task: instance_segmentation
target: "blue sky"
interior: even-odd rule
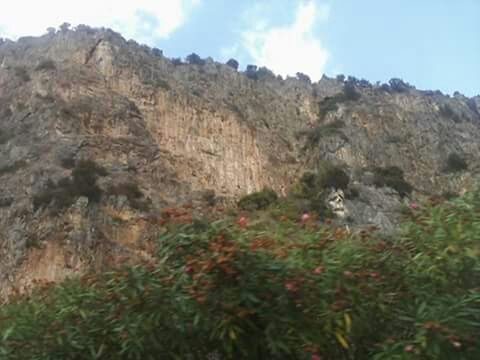
[[[324,73],[331,77],[339,73],[384,82],[393,77],[399,77],[421,89],[431,89],[451,93],[457,90],[468,96],[480,94],[480,0],[256,0],[121,0],[74,0],[17,0],[3,5],[0,15],[0,36],[14,38],[25,35],[41,35],[48,26],[57,26],[65,20],[73,24],[85,23],[94,26],[108,26],[130,38],[164,50],[165,55],[172,57],[184,57],[192,52],[222,61],[234,56],[240,63],[242,68],[251,63],[266,67],[284,76],[301,71],[318,80]]]

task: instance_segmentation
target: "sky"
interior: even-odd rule
[[[451,94],[455,91],[471,96],[480,94],[480,0],[252,0],[4,0],[0,2],[0,36],[16,40],[20,36],[43,35],[48,27],[57,27],[65,21],[73,25],[84,24],[96,27],[110,27],[125,37],[163,50],[167,57],[184,57],[193,52],[203,57],[211,57],[218,61],[226,61],[230,58],[236,58],[244,69],[248,63],[267,67],[277,74],[294,76],[298,72],[306,73],[316,82],[324,74],[331,77],[341,74],[364,78],[372,82],[387,82],[390,78],[398,77],[420,89],[438,90]]]

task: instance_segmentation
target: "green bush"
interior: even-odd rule
[[[278,197],[277,193],[273,190],[268,188],[266,188],[258,192],[252,193],[241,198],[238,202],[238,208],[245,210],[260,210],[266,208],[272,204],[277,201]]]
[[[64,178],[55,183],[50,180],[47,184],[46,189],[33,197],[33,203],[34,209],[38,209],[44,207],[54,204],[53,210],[54,214],[63,209],[72,205],[78,197],[83,196],[87,197],[92,202],[99,202],[102,192],[96,183],[98,176],[107,176],[106,170],[91,160],[80,160],[72,171],[72,178]]]
[[[55,70],[56,68],[55,62],[54,61],[50,59],[46,59],[39,63],[35,69],[37,71],[46,71]]]
[[[395,166],[391,166],[389,167],[377,167],[373,169],[374,177],[373,181],[375,186],[380,187],[387,186],[395,190],[403,197],[409,195],[413,190],[413,186],[408,183],[404,178],[403,170]]]
[[[362,95],[356,90],[355,85],[352,81],[346,81],[343,87],[343,91],[331,97],[327,97],[322,100],[319,104],[319,114],[318,118],[320,123],[324,120],[327,113],[339,110],[338,109],[338,104],[348,102],[353,102],[359,100]]]
[[[7,174],[10,174],[14,173],[23,168],[28,164],[25,160],[16,160],[18,161],[8,163],[2,166],[0,166],[0,176]]]
[[[343,89],[344,101],[356,101],[360,99],[361,95],[356,89],[354,84],[351,82],[346,82]]]
[[[168,91],[169,90],[171,90],[171,87],[169,83],[164,79],[159,78],[159,79],[156,80],[156,85],[161,88]]]
[[[0,308],[0,356],[5,360],[76,359],[204,359],[216,355],[223,359],[349,359],[366,360],[415,359],[440,360],[480,358],[480,247],[478,241],[478,227],[480,223],[480,190],[437,207],[424,206],[412,213],[399,234],[387,241],[368,231],[350,236],[339,229],[308,227],[289,221],[257,220],[247,227],[238,227],[231,219],[212,222],[198,221],[190,225],[172,225],[158,241],[158,261],[136,266],[120,268],[101,274],[91,274],[56,285],[39,288],[27,297],[16,298]]]
[[[56,184],[51,180],[49,180],[44,190],[37,194],[33,198],[33,206],[35,210],[44,207],[54,204],[52,212],[57,213],[61,210],[65,208],[70,206],[76,199],[75,194],[76,196],[75,190],[71,181],[69,178],[62,179]]]
[[[445,117],[448,118],[452,119],[453,121],[457,123],[461,122],[462,119],[461,118],[453,109],[448,103],[447,103],[440,105],[440,114]]]
[[[30,81],[31,79],[25,66],[17,66],[14,68],[14,72],[15,74],[21,81],[26,82]]]
[[[305,199],[308,203],[304,204],[308,207],[304,210],[314,211],[323,217],[333,217],[333,215],[326,205],[326,198],[332,189],[347,189],[350,181],[349,175],[340,167],[329,162],[325,161],[320,163],[316,172],[306,172],[302,177],[292,192],[292,195],[297,198]]]
[[[201,195],[202,200],[209,206],[214,206],[217,202],[218,200],[216,194],[214,190],[209,189],[204,191],[203,192]]]
[[[113,195],[119,196],[121,195],[125,196],[128,200],[130,206],[138,210],[146,211],[149,209],[150,205],[149,201],[144,198],[144,195],[136,183],[132,182],[125,182],[110,187],[108,190],[108,194]]]
[[[468,165],[466,161],[462,156],[457,153],[452,153],[448,155],[445,170],[447,172],[459,172],[464,171],[468,169]]]
[[[232,58],[230,59],[226,62],[226,66],[227,65],[235,70],[238,70],[239,66],[239,62],[236,60]]]
[[[339,136],[346,141],[349,140],[341,130],[345,125],[344,121],[336,120],[331,123],[320,125],[308,130],[302,131],[298,135],[306,137],[306,143],[304,149],[313,147],[317,145],[322,139],[333,136]]]
[[[201,65],[199,66],[205,65],[206,61],[199,56],[198,54],[194,53],[192,53],[186,57],[186,62],[191,65]]]
[[[320,102],[319,105],[319,114],[318,118],[319,122],[322,122],[325,118],[325,117],[329,112],[333,112],[338,110],[338,104],[340,101],[341,103],[339,95],[332,97],[327,97]]]
[[[332,188],[346,190],[350,181],[348,174],[339,166],[327,161],[324,161],[319,164],[317,171],[315,173],[309,172],[305,173],[300,180],[300,188],[297,194],[301,194],[301,196],[306,197],[314,196],[315,194]]]
[[[4,130],[0,129],[0,145],[4,144],[9,141],[12,137],[9,131]]]
[[[101,194],[101,190],[96,183],[97,177],[100,176],[106,176],[107,174],[106,170],[91,160],[80,160],[76,165],[72,172],[73,185],[75,189],[77,196],[85,196],[91,201],[97,202],[100,198]]]

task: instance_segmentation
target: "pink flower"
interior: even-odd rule
[[[452,344],[456,349],[457,347],[457,349],[461,347],[462,345],[461,343],[457,341],[453,341]]]
[[[304,223],[308,222],[309,221],[311,217],[308,213],[304,213],[301,218],[301,222]]]
[[[241,227],[242,228],[243,228],[247,227],[248,223],[248,219],[245,217],[243,216],[239,218],[237,222],[237,225]]]
[[[410,207],[412,210],[416,210],[420,208],[420,206],[416,203],[412,203],[411,202]]]
[[[407,345],[406,347],[405,345],[404,351],[410,353],[414,352],[415,348],[413,345]]]
[[[311,360],[322,360],[322,358],[317,354],[312,354]]]
[[[294,282],[287,282],[285,283],[285,287],[288,291],[292,292],[294,292],[298,291],[298,285]]]

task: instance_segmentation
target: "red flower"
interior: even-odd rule
[[[320,356],[317,354],[312,354],[311,360],[322,360],[321,356]]]

